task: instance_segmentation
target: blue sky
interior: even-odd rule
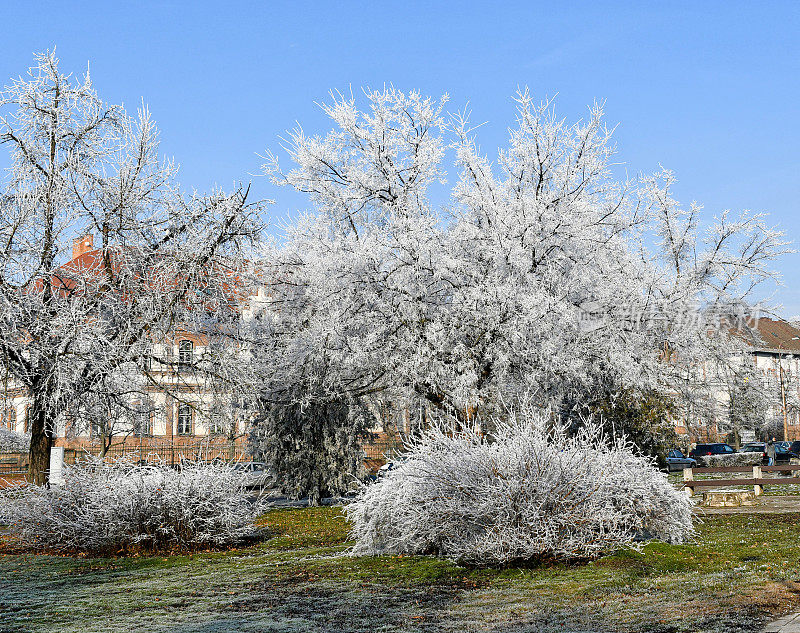
[[[162,130],[162,150],[182,164],[182,183],[199,190],[250,180],[261,164],[256,154],[278,146],[278,136],[299,120],[309,132],[328,129],[313,101],[324,100],[329,90],[391,83],[404,90],[415,88],[433,96],[448,92],[453,109],[470,102],[474,120],[488,122],[479,135],[483,149],[493,156],[513,118],[512,93],[525,84],[540,96],[558,94],[558,112],[573,120],[595,99],[605,100],[608,122],[617,124],[618,157],[630,172],[655,171],[662,165],[677,172],[679,200],[702,202],[709,216],[726,208],[765,211],[796,242],[800,234],[800,3],[793,2],[485,2],[197,2],[17,2],[4,5],[6,29],[0,47],[0,81],[25,72],[34,52],[56,45],[64,69],[81,72],[90,61],[94,84],[104,99],[133,107],[145,98]],[[800,315],[800,254],[790,254],[778,263],[786,284],[777,294],[786,315]],[[285,219],[303,200],[256,177],[254,194],[278,200],[272,214]]]

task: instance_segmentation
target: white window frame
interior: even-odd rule
[[[178,406],[177,420],[176,429],[177,435],[192,435],[193,411],[192,407],[188,404],[184,403],[180,403]],[[187,416],[188,418],[188,427],[186,427]]]
[[[134,425],[134,435],[137,437],[152,437],[154,430],[155,411],[151,408],[147,409],[140,409],[135,412]]]
[[[184,339],[178,342],[178,371],[188,371],[192,369],[194,358],[194,343],[190,340]]]

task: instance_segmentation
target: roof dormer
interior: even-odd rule
[[[93,240],[93,235],[89,233],[73,241],[72,258],[73,260],[94,249]]]

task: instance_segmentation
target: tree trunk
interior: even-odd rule
[[[310,489],[308,500],[309,506],[317,507],[321,505],[321,501],[322,497],[318,483],[313,485],[311,491]]]
[[[31,437],[29,455],[29,467],[27,480],[36,485],[46,485],[49,480],[49,469],[50,451],[53,441],[52,425],[48,424],[47,413],[40,398],[34,397],[33,403],[29,411],[31,418],[29,422]]]
[[[308,502],[310,506],[317,507],[321,505],[322,491],[323,481],[322,483],[324,465],[323,461],[324,447],[324,441],[321,421],[323,416],[320,414],[314,422],[314,430],[312,436],[314,438],[315,450],[313,451],[311,477],[308,493]]]

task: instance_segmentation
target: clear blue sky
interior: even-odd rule
[[[608,121],[618,124],[619,159],[633,172],[657,170],[660,164],[677,172],[679,200],[702,202],[710,215],[726,208],[767,211],[794,241],[800,237],[800,2],[439,2],[196,2],[17,2],[5,4],[0,81],[25,72],[35,52],[56,45],[63,69],[81,72],[89,61],[96,88],[104,99],[133,107],[144,97],[162,130],[163,150],[182,165],[182,183],[204,191],[217,184],[227,187],[259,171],[257,152],[278,146],[277,136],[299,120],[311,132],[328,129],[313,101],[325,99],[329,90],[391,83],[404,90],[415,88],[432,95],[449,92],[454,109],[470,100],[475,120],[488,121],[480,136],[482,147],[493,155],[514,115],[510,98],[519,84],[542,96],[558,93],[558,112],[574,120],[595,99],[605,99]],[[791,254],[778,263],[786,283],[778,292],[786,315],[800,314],[800,254]],[[276,198],[275,217],[293,212],[302,201],[285,190],[272,190],[262,178],[254,182],[255,195]]]

